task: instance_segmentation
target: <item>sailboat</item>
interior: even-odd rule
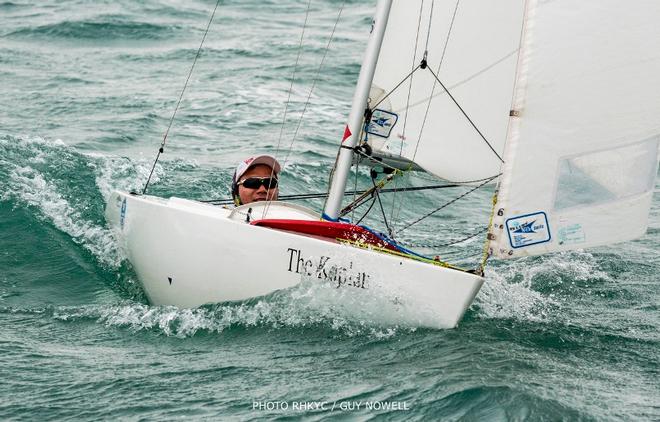
[[[323,212],[281,201],[258,202],[230,208],[174,197],[169,198],[115,191],[108,201],[106,215],[153,305],[195,307],[210,303],[246,300],[295,286],[305,279],[404,309],[415,309],[419,327],[455,328],[484,283],[483,266],[488,259],[508,259],[598,246],[637,238],[645,234],[657,171],[660,130],[660,44],[660,4],[651,0],[639,0],[633,5],[616,0],[550,1],[524,0],[435,2],[427,0],[378,0],[367,46]],[[483,265],[467,270],[413,253],[385,235],[341,219],[347,181],[357,154],[396,172],[423,171],[452,183],[476,185],[497,182],[485,240]]]

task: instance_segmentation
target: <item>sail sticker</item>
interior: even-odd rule
[[[545,212],[537,212],[507,219],[506,225],[510,243],[513,248],[519,248],[547,242],[551,241],[551,236],[547,216]]]
[[[370,122],[366,130],[367,133],[381,137],[388,138],[393,128],[398,120],[398,115],[381,109],[375,109],[372,114]]]
[[[123,229],[125,220],[127,205],[126,198],[124,198],[122,204],[121,203],[120,216],[120,225],[121,229]]]
[[[584,243],[586,242],[586,237],[583,229],[581,224],[572,224],[564,227],[560,227],[557,232],[557,237],[559,245],[570,245]]]

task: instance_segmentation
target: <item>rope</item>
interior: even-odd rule
[[[372,182],[375,189],[374,192],[375,192],[375,196],[378,201],[383,217],[384,221],[384,223],[388,231],[388,235],[392,238],[392,230],[389,225],[386,217],[385,213],[379,193],[378,189],[375,182],[375,178],[372,177]]]
[[[359,207],[369,200],[369,197],[374,197],[374,192],[378,190],[383,188],[394,176],[394,174],[389,176],[385,179],[381,180],[376,186],[375,182],[373,187],[363,192],[358,199],[351,203],[345,207],[340,211],[340,216],[343,216],[350,212],[354,209]],[[388,191],[395,192],[395,191],[391,189],[387,189]]]
[[[331,43],[334,38],[335,32],[345,5],[346,0],[344,0],[342,3],[329,38],[325,48],[323,56],[315,75],[306,101],[299,119],[286,155],[281,165],[282,169],[286,164],[287,162],[294,144],[304,116],[310,102],[311,97],[323,66]],[[269,201],[264,210],[263,216],[267,213],[269,206],[272,201]]]
[[[217,0],[201,41],[191,67],[173,113],[170,120],[161,144],[147,180],[143,189],[142,194],[146,194],[146,192],[155,168],[160,156],[164,152],[164,148],[170,130],[188,84],[207,35],[213,20],[220,1],[221,0]]]
[[[416,191],[429,190],[447,188],[459,187],[459,185],[443,184],[445,185],[435,185],[416,187],[406,187],[396,188],[380,189],[381,194],[382,193]],[[327,197],[329,193],[315,193],[283,195],[278,199],[282,201],[293,200],[320,199]],[[229,198],[220,198],[222,199],[202,200],[197,200],[197,202],[208,203],[216,205],[220,205],[233,203],[233,199]],[[346,192],[347,195],[362,195],[372,190],[373,188],[366,190],[361,190]]]
[[[298,51],[292,74],[290,85],[288,92],[281,126],[277,144],[276,151],[279,151],[282,139],[289,105],[293,86],[295,81],[298,66],[302,51],[304,36],[308,20],[310,10],[311,6],[311,0],[309,0],[307,6],[304,22],[300,38],[299,44]]]
[[[284,111],[277,145],[275,150],[277,155],[280,148],[285,126],[287,114],[290,102],[291,95],[296,76],[300,58],[302,53],[302,49],[305,32],[311,7],[311,0],[309,0],[307,6],[303,27],[301,33],[297,55],[293,70],[289,89],[287,94],[287,98]],[[270,197],[270,185],[267,189],[266,199]],[[274,168],[272,168],[270,177],[274,177]],[[267,205],[264,210],[264,215],[268,207]]]
[[[415,65],[420,31],[424,4],[424,1],[421,1],[418,22],[418,27],[416,32],[416,36],[415,45],[413,52],[413,56],[411,65],[411,69],[413,69],[410,74],[410,79],[407,97],[406,102],[405,112],[403,126],[401,135],[402,137],[402,141],[405,140],[405,136],[406,130],[408,113],[411,93],[412,89],[413,75],[416,69]],[[400,150],[399,155],[403,155],[403,146],[404,142],[401,142]]]
[[[429,70],[437,81],[442,87],[468,121],[481,137],[491,150],[497,157],[503,164],[505,162],[492,146],[490,143],[465,111],[438,77],[434,71],[430,67]]]
[[[286,156],[283,162],[282,167],[286,164],[299,130],[306,111],[308,106],[316,84],[317,83],[326,58],[338,24],[346,1],[344,0],[342,3],[329,38],[325,48],[323,56],[315,75],[314,79],[302,112],[297,125]]]
[[[428,46],[430,37],[432,21],[433,11],[434,5],[434,1],[432,1],[431,4],[429,19],[428,27],[427,32],[427,36],[426,40],[424,57],[426,60],[426,55],[428,51]]]
[[[406,131],[408,113],[409,109],[413,78],[414,71],[422,65],[415,67],[416,57],[417,50],[424,6],[424,1],[421,0],[418,21],[418,25],[416,33],[415,46],[413,52],[413,57],[411,66],[412,70],[409,75],[410,79],[409,87],[406,102],[405,112],[403,126],[401,135],[402,141],[400,147],[399,155],[403,156],[403,149]],[[397,197],[400,197],[397,218],[400,212],[403,201],[400,195],[392,195],[391,206],[391,219],[393,226],[395,223],[394,214],[396,206]],[[427,35],[426,46],[424,54],[424,61],[426,58],[426,51],[428,48],[428,33]],[[392,93],[398,86],[391,91]],[[430,21],[429,23],[429,32],[430,30]],[[392,235],[391,230],[389,235]],[[395,181],[396,184],[399,181]],[[433,2],[431,8],[433,7]]]
[[[444,60],[448,44],[455,20],[460,0],[457,0],[452,17],[443,48],[443,49],[437,69],[437,73],[439,73]],[[433,96],[437,82],[436,83],[435,79],[432,88],[431,93],[428,100],[427,105],[417,141],[413,155],[412,160],[414,161],[417,153],[423,131],[424,130],[430,108],[430,106]],[[427,50],[428,48],[428,40],[427,42]],[[429,30],[430,33],[430,27]]]
[[[373,207],[376,201],[375,198],[374,198],[370,206],[366,212],[363,215],[355,224],[355,225],[359,225],[362,221],[369,213]],[[358,205],[359,206],[363,204]],[[357,207],[358,206],[354,207],[357,208]]]
[[[373,109],[375,109],[386,99],[404,83],[409,78],[420,68],[420,65],[418,65],[407,75],[391,90],[382,98],[374,105]]]
[[[397,240],[398,243],[408,247],[434,248],[442,248],[455,245],[456,244],[464,242],[473,238],[487,231],[489,227],[486,227],[474,233],[463,238],[458,239],[450,242],[441,244],[423,243],[413,243],[415,244],[399,241],[401,240]]]
[[[452,204],[466,196],[471,193],[482,187],[497,177],[496,175],[477,186],[454,199],[448,202],[432,211],[431,211],[418,219],[410,223],[397,231],[397,234],[416,224],[421,221],[435,213]]]
[[[484,269],[490,256],[489,248],[490,246],[490,239],[488,235],[485,240],[483,249],[482,254],[482,259],[479,268],[483,274]],[[492,200],[492,207],[489,219],[489,223],[486,230],[491,230],[497,202],[498,191],[496,190],[493,195]]]

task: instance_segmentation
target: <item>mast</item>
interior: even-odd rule
[[[353,99],[352,106],[337,160],[334,175],[331,182],[329,194],[323,216],[326,220],[338,220],[347,180],[353,160],[353,149],[357,143],[363,120],[369,94],[389,15],[392,0],[378,0],[371,33],[361,68]]]

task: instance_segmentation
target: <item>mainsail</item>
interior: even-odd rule
[[[493,228],[491,232],[493,252],[498,257],[512,257],[594,246],[632,239],[645,233],[657,170],[658,144],[660,137],[660,52],[658,48],[660,3],[654,0],[641,0],[630,3],[613,0],[553,1],[528,1],[525,27],[509,134],[504,157],[505,161]]]
[[[524,13],[524,0],[438,2],[418,0],[394,0],[392,5],[374,76],[369,103],[370,108],[375,109],[368,131],[368,139],[376,154],[400,156],[417,164],[425,170],[441,178],[455,182],[465,182],[487,178],[499,174],[506,135],[513,92]],[[420,68],[407,78],[426,56],[427,69]],[[448,89],[451,96],[443,89],[442,84]]]

